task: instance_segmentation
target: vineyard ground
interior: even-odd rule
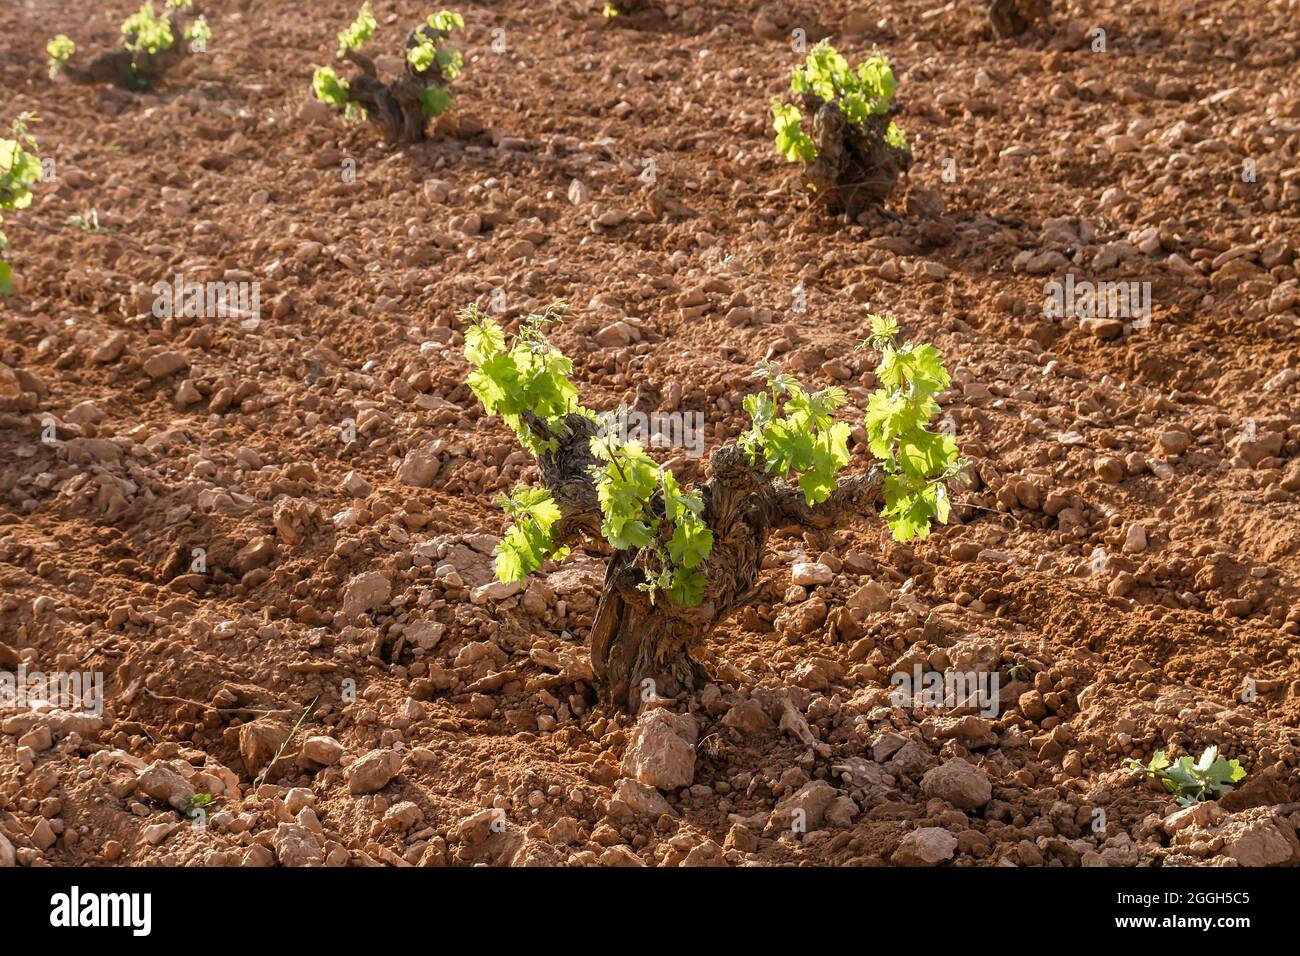
[[[1051,25],[1019,41],[991,41],[973,3],[691,4],[606,25],[575,2],[464,3],[466,69],[436,136],[399,152],[308,99],[311,65],[328,63],[349,3],[214,2],[207,12],[215,39],[149,95],[47,80],[42,44],[58,32],[107,50],[132,2],[6,4],[0,11],[0,78],[8,112],[37,111],[35,133],[57,172],[29,209],[5,218],[19,291],[0,306],[0,668],[104,674],[102,719],[0,713],[0,853],[23,865],[358,864],[842,865],[1277,865],[1299,862],[1300,428],[1299,238],[1300,16],[1286,0],[1059,3]],[[865,315],[889,310],[910,337],[940,346],[955,380],[941,401],[977,479],[957,495],[954,521],[921,543],[897,546],[878,523],[775,539],[759,601],[711,638],[705,664],[717,683],[641,722],[596,703],[584,643],[602,578],[603,556],[579,551],[520,590],[489,587],[497,495],[534,475],[506,428],[483,416],[465,385],[462,308],[474,301],[514,319],[563,298],[572,310],[552,338],[571,357],[587,405],[700,414],[706,456],[674,455],[682,478],[704,481],[708,452],[746,427],[740,404],[765,356],[813,385],[842,384],[858,413],[874,382]],[[892,57],[915,166],[889,210],[852,224],[819,219],[772,148],[767,104],[786,87],[792,28],[827,36],[854,62],[878,46]],[[1186,815],[1155,784],[1126,775],[1120,761],[1216,746],[1250,771],[1238,792]],[[890,675],[915,668],[999,674],[994,715],[891,706]],[[1079,282],[1150,282],[1151,322],[1045,317],[1045,284],[1069,273]],[[261,320],[154,316],[155,282],[259,282]],[[384,51],[433,8],[386,0],[375,4]],[[189,789],[218,797],[202,829],[168,807]],[[261,786],[253,780],[313,700],[300,732]],[[828,583],[792,584],[795,563],[822,563]]]

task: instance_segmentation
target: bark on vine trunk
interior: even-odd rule
[[[988,19],[995,35],[1005,38],[1021,34],[1041,20],[1046,18],[1051,9],[1050,0],[989,0]]]
[[[910,150],[890,145],[885,138],[890,122],[890,113],[869,116],[861,126],[850,124],[841,109],[809,94],[805,104],[813,111],[813,139],[818,151],[817,158],[804,171],[805,181],[830,213],[854,216],[885,203],[900,177],[913,164]]]
[[[853,515],[875,516],[883,484],[879,472],[846,478],[825,502],[809,508],[800,490],[751,466],[740,448],[733,444],[717,450],[710,459],[711,481],[702,488],[704,518],[713,534],[713,551],[699,569],[709,581],[702,604],[682,609],[663,593],[652,604],[648,595],[637,587],[644,581],[643,556],[635,550],[616,550],[607,563],[605,583],[592,626],[590,644],[592,666],[603,699],[634,714],[646,699],[700,689],[709,679],[690,651],[701,648],[716,627],[755,598],[763,554],[771,531],[792,525],[824,530]],[[590,467],[597,464],[588,447],[598,425],[585,417],[571,414],[555,433],[541,419],[529,418],[529,427],[540,437],[557,439],[557,450],[538,459],[543,481],[564,516],[555,528],[557,543],[575,543],[583,537],[600,540],[601,515]]]

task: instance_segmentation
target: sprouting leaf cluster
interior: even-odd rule
[[[853,71],[844,57],[824,40],[815,45],[807,54],[804,64],[792,70],[790,89],[795,98],[826,104],[831,102],[842,112],[851,125],[861,128],[871,116],[887,114],[891,108],[896,81],[888,59],[877,51]],[[790,105],[777,96],[772,102],[776,149],[790,161],[814,162],[817,156],[817,149],[813,141],[803,130],[803,115],[798,105]],[[907,149],[906,139],[900,127],[891,120],[885,134],[886,143],[898,149]]]
[[[713,534],[704,518],[705,502],[699,490],[685,489],[635,441],[620,442],[600,434],[591,439],[592,474],[602,515],[601,534],[613,549],[638,552],[644,580],[639,586],[654,600],[663,591],[681,608],[701,604],[709,582],[701,568],[712,552]],[[885,473],[886,518],[896,539],[928,535],[931,520],[947,521],[949,508],[944,482],[960,469],[955,441],[925,429],[938,407],[933,397],[948,385],[948,376],[934,346],[896,345],[898,326],[892,320],[873,315],[871,342],[885,354],[877,373],[883,386],[873,395],[866,422],[873,453],[881,459]],[[534,457],[558,451],[556,436],[569,435],[566,415],[596,416],[582,407],[571,379],[572,362],[547,340],[545,329],[562,315],[562,305],[526,318],[509,339],[501,326],[472,305],[464,314],[469,323],[463,351],[472,368],[466,382],[489,414],[500,415]],[[745,397],[744,405],[753,426],[738,439],[751,464],[785,480],[796,476],[809,508],[826,500],[837,487],[836,474],[849,463],[850,425],[833,419],[847,398],[839,386],[809,392],[794,378],[765,363],[766,389]],[[556,525],[563,516],[549,491],[521,486],[499,502],[514,523],[498,547],[496,570],[501,581],[520,581],[547,560],[568,554],[556,545]],[[547,424],[542,438],[527,426],[535,418]]]
[[[47,43],[46,51],[49,56],[48,72],[51,79],[55,77],[76,51],[76,45],[67,35],[59,34]]]
[[[743,406],[752,419],[752,427],[740,437],[739,443],[752,464],[762,464],[764,471],[786,480],[797,473],[799,486],[809,507],[825,500],[836,487],[835,475],[850,461],[848,442],[851,432],[849,424],[833,421],[834,413],[847,401],[843,389],[833,386],[822,391],[808,392],[792,376],[777,373],[771,365],[765,364],[759,370],[767,379],[767,391],[753,393],[744,399]]]
[[[698,567],[712,551],[713,535],[703,518],[704,502],[699,492],[683,490],[673,474],[648,456],[638,441],[629,441],[619,445],[597,437],[590,442],[593,454],[605,463],[592,469],[602,513],[602,533],[613,549],[636,549],[650,552],[645,567],[645,581],[638,586],[647,592],[652,603],[659,591],[666,591],[677,606],[692,607],[701,603],[708,582]]]
[[[463,315],[470,324],[466,332],[464,354],[474,369],[468,379],[469,386],[489,414],[500,414],[528,451],[536,456],[556,449],[555,439],[539,439],[527,426],[524,416],[529,413],[544,421],[553,434],[564,434],[564,417],[573,412],[591,415],[579,405],[577,389],[570,380],[572,361],[550,343],[545,336],[546,327],[561,318],[565,307],[561,304],[525,319],[508,344],[502,326],[472,305]]]
[[[337,55],[340,59],[350,50],[358,50],[371,39],[377,27],[377,23],[371,10],[369,2],[365,2],[354,21],[346,28],[337,35],[339,43]]]
[[[1156,751],[1149,763],[1145,765],[1133,758],[1127,758],[1123,764],[1131,775],[1149,776],[1159,780],[1168,792],[1175,795],[1180,805],[1187,807],[1202,801],[1218,799],[1232,790],[1233,785],[1248,775],[1237,759],[1229,760],[1219,755],[1217,747],[1212,746],[1205,749],[1200,758],[1194,762],[1189,754],[1171,762],[1164,751]]]
[[[464,62],[459,49],[446,43],[453,30],[464,28],[464,19],[458,12],[442,11],[428,17],[426,26],[414,35],[414,43],[407,48],[406,59],[413,72],[421,76],[431,74],[439,81],[418,91],[423,114],[430,118],[436,118],[452,106],[454,102],[446,86],[462,74]]]
[[[152,55],[171,48],[175,44],[170,19],[157,17],[151,0],[146,0],[137,11],[125,19],[120,27],[125,48],[134,53],[144,52]]]
[[[557,548],[554,539],[554,526],[562,517],[562,513],[547,489],[518,485],[509,496],[500,496],[497,502],[513,523],[497,547],[495,568],[498,579],[503,582],[522,581],[531,573],[537,571],[545,560],[562,560],[569,552],[569,548]]]
[[[926,428],[940,409],[934,397],[951,384],[939,350],[932,345],[897,344],[898,326],[894,319],[873,314],[868,344],[883,354],[875,375],[880,383],[869,399],[865,422],[870,451],[881,463],[885,475],[884,486],[885,508],[882,512],[896,541],[928,536],[933,521],[946,523],[951,512],[946,483],[957,476],[963,467],[956,441],[949,435]]]
[[[178,811],[186,818],[192,820],[197,819],[216,803],[220,800],[209,793],[195,793],[183,799]]]
[[[649,457],[637,441],[618,443],[607,437],[591,438],[591,453],[601,462],[591,470],[602,514],[601,532],[612,548],[649,552],[643,566],[645,580],[640,586],[654,599],[662,591],[681,607],[701,604],[708,581],[699,568],[712,549],[712,534],[703,518],[704,502],[700,492],[683,489],[674,476]],[[596,415],[580,405],[577,391],[570,379],[573,363],[546,338],[546,328],[562,316],[563,304],[525,318],[509,340],[501,326],[472,306],[466,310],[465,356],[473,368],[467,382],[488,413],[500,415],[534,457],[558,450],[555,438],[541,438],[527,427],[530,415],[545,422],[549,435],[566,435],[565,417],[574,412],[594,419]],[[498,502],[513,522],[497,549],[496,572],[501,581],[519,581],[550,559],[563,559],[568,549],[556,547],[555,526],[563,514],[548,490],[521,486]]]
[[[467,383],[489,414],[500,414],[524,447],[536,456],[556,449],[556,440],[537,437],[528,427],[524,416],[531,415],[545,422],[551,434],[565,434],[564,417],[572,412],[589,414],[579,406],[577,390],[569,379],[573,363],[546,340],[544,329],[563,315],[562,303],[525,319],[508,343],[503,327],[471,305],[463,315],[469,321],[464,352],[473,369]],[[553,528],[563,515],[548,490],[520,485],[497,501],[513,522],[497,548],[495,569],[499,581],[522,581],[549,559],[563,560],[569,549],[556,547]]]
[[[12,122],[10,138],[0,138],[0,224],[3,224],[3,212],[20,210],[30,205],[33,198],[31,187],[40,180],[42,172],[41,160],[34,154],[37,147],[35,138],[29,132],[28,125],[37,121],[36,115],[24,112]],[[11,264],[0,258],[0,294],[10,294],[13,289]],[[12,248],[5,233],[0,228],[0,255]]]

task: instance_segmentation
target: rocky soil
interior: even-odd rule
[[[19,289],[0,306],[0,670],[94,670],[106,675],[102,717],[35,704],[0,711],[0,866],[88,865],[1278,865],[1300,863],[1300,593],[1300,75],[1300,6],[1294,0],[1058,1],[1051,24],[1017,40],[993,40],[975,2],[669,4],[607,24],[582,0],[464,4],[466,71],[433,140],[399,151],[307,100],[312,65],[328,62],[351,3],[210,2],[211,49],[186,61],[151,95],[47,80],[43,42],[58,32],[107,50],[134,2],[44,2],[0,8],[0,69],[7,114],[36,110],[41,151],[58,169],[29,209],[5,218]],[[490,554],[504,521],[493,499],[535,471],[502,423],[485,418],[465,385],[460,309],[474,301],[515,318],[563,298],[573,309],[556,336],[591,407],[702,411],[711,447],[738,435],[755,363],[768,356],[810,383],[845,386],[857,418],[874,383],[864,315],[885,309],[947,356],[955,387],[940,398],[974,473],[949,526],[915,546],[896,545],[877,523],[774,539],[760,600],[709,642],[710,687],[632,718],[598,705],[584,643],[603,575],[601,554],[579,552],[520,587],[493,583]],[[786,87],[792,28],[831,38],[855,62],[877,45],[892,57],[915,166],[889,209],[852,223],[818,218],[771,144],[766,107]],[[1241,760],[1250,777],[1224,800],[1183,810],[1156,784],[1126,775],[1121,760],[1212,746]],[[1043,317],[1044,283],[1068,272],[1087,280],[1151,282],[1151,323]],[[999,713],[893,707],[889,675],[915,668],[1000,675]],[[234,318],[155,318],[152,284],[185,279],[261,282],[262,320],[252,328]],[[375,3],[384,50],[433,8],[385,0]],[[677,457],[684,478],[703,479],[703,459]]]

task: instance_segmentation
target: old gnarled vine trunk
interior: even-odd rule
[[[883,482],[879,472],[845,478],[826,501],[809,508],[801,490],[750,465],[743,451],[733,443],[717,450],[710,459],[711,480],[702,489],[704,517],[713,534],[713,550],[699,569],[709,581],[702,604],[682,609],[663,593],[654,602],[637,586],[644,581],[644,556],[634,549],[613,551],[607,566],[604,589],[592,623],[590,643],[592,668],[604,700],[634,713],[653,695],[668,697],[701,688],[709,679],[690,651],[700,648],[717,626],[756,597],[763,554],[771,531],[791,525],[824,530],[853,515],[875,516]],[[550,491],[563,516],[554,529],[557,543],[573,544],[585,537],[601,542],[601,514],[591,468],[598,463],[588,445],[598,426],[588,418],[573,414],[554,432],[540,419],[528,418],[529,427],[540,437],[556,439],[557,449],[538,458],[543,485]]]
[[[342,58],[353,63],[362,73],[349,81],[348,101],[364,108],[367,120],[380,128],[391,143],[399,144],[417,143],[426,139],[426,130],[429,117],[425,114],[421,98],[422,91],[432,88],[447,89],[447,84],[438,71],[431,68],[422,73],[416,71],[405,53],[417,45],[422,35],[435,42],[446,37],[444,33],[426,24],[411,31],[404,45],[404,75],[387,83],[379,77],[374,60],[357,50],[347,50]]]
[[[837,105],[824,102],[809,93],[805,103],[813,112],[813,140],[818,151],[817,158],[804,170],[804,181],[830,213],[854,216],[885,203],[901,175],[911,167],[912,157],[910,150],[889,144],[885,137],[891,121],[889,113],[869,116],[860,126],[851,124]]]

